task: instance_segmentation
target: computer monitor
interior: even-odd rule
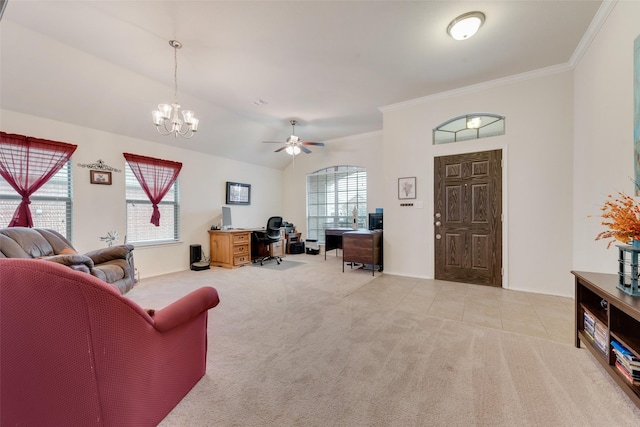
[[[369,230],[378,230],[378,229],[382,230],[383,228],[383,214],[381,213],[370,213],[368,214]]]
[[[232,227],[231,211],[230,207],[224,206],[222,208],[222,229],[231,229]]]

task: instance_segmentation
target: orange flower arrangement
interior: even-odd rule
[[[633,198],[619,191],[617,199],[609,194],[602,208],[602,212],[601,216],[603,220],[601,224],[609,228],[609,230],[599,233],[595,240],[611,238],[616,239],[610,241],[607,246],[608,249],[615,240],[628,244],[635,239],[640,239],[640,208]]]

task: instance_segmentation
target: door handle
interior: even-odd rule
[[[435,226],[441,226],[441,222],[440,221],[436,221],[435,224]]]
[[[442,236],[440,234],[436,234],[436,239],[440,240]]]

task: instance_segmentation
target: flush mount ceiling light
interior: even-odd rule
[[[173,134],[176,138],[179,135],[185,138],[191,138],[198,129],[199,120],[195,118],[193,110],[183,110],[182,115],[184,122],[179,117],[179,111],[181,107],[177,99],[177,49],[182,48],[182,43],[176,40],[170,40],[169,43],[174,49],[174,100],[173,104],[158,104],[158,110],[153,112],[153,121],[159,133],[163,135],[169,135]]]
[[[474,35],[483,24],[485,20],[485,15],[481,12],[475,11],[473,12],[469,12],[459,16],[452,21],[447,28],[447,33],[456,40],[464,40]]]

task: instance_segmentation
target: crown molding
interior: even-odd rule
[[[606,21],[609,15],[614,8],[618,1],[619,0],[604,0],[575,50],[569,61],[569,62],[573,68],[578,64],[596,36]]]

